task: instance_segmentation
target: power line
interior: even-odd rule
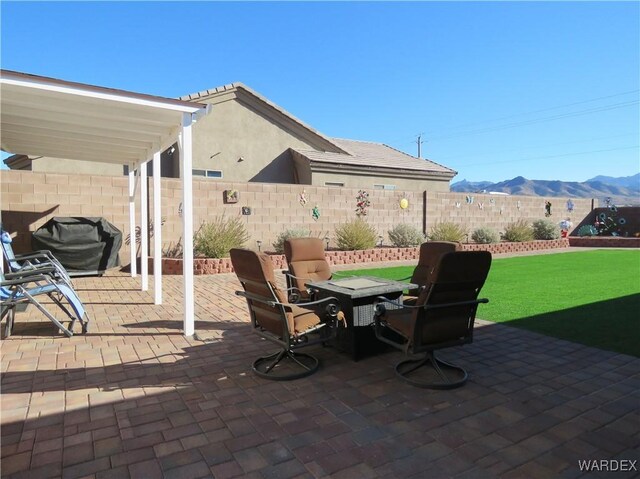
[[[579,140],[560,142],[539,144],[527,146],[520,146],[513,148],[495,150],[485,153],[474,154],[474,157],[494,155],[501,153],[534,149],[543,148],[554,146],[573,144],[583,144],[603,140],[633,136],[638,136],[638,133],[626,133],[628,134],[612,135],[601,137],[590,138],[587,140]],[[469,157],[468,153],[461,155],[438,157],[439,160],[444,161]]]
[[[463,165],[457,165],[456,168],[465,167],[476,166],[480,166],[509,163],[520,162],[532,161],[537,160],[558,158],[562,157],[577,156],[586,154],[607,152],[614,151],[623,150],[636,149],[640,147],[640,145],[636,145],[632,146],[622,147],[609,149],[595,150],[572,153],[556,155],[542,156],[500,161],[492,162],[479,163],[475,163]]]
[[[638,93],[640,90],[637,89],[624,92],[594,98],[557,106],[537,110],[519,113],[497,118],[489,119],[477,122],[468,123],[449,128],[443,131],[451,130],[455,130],[466,127],[491,122],[499,121],[512,118],[550,111],[563,108],[592,102],[615,97]]]
[[[437,140],[441,140],[455,138],[472,135],[507,129],[538,123],[579,116],[605,111],[632,106],[640,103],[639,99],[634,101],[624,102],[573,112],[552,116],[518,122],[492,127],[474,130],[435,137],[430,138],[430,141]]]

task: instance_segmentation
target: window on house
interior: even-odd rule
[[[373,187],[375,189],[390,190],[394,190],[396,189],[396,185],[384,184],[374,184]]]
[[[330,187],[344,187],[344,183],[340,182],[325,182],[324,185]]]
[[[197,169],[193,169],[192,172],[193,176],[201,176],[209,178],[223,178],[223,174],[221,170],[213,170]]]

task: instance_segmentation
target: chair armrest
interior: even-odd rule
[[[288,303],[282,303],[277,301],[264,299],[264,298],[245,291],[236,291],[235,294],[267,305],[272,307],[281,306],[285,308],[288,312],[292,311],[291,306],[293,305]],[[304,303],[302,305],[306,308],[309,306],[318,306],[327,303],[331,303],[327,305],[327,313],[331,315],[336,315],[340,310],[338,299],[334,297],[328,297],[316,301]]]
[[[49,277],[39,274],[41,275],[29,275],[25,277],[19,277],[11,279],[8,278],[0,282],[0,286],[4,287],[5,286],[22,285],[33,282],[44,281],[50,281]]]
[[[17,271],[15,272],[5,273],[5,279],[10,280],[22,278],[26,280],[32,281],[35,276],[41,276],[45,279],[50,279],[47,275],[56,271],[56,267],[46,266],[36,268]]]
[[[418,306],[424,308],[427,310],[436,309],[440,309],[449,307],[460,306],[470,305],[485,304],[490,301],[486,298],[480,298],[480,299],[465,301],[438,304],[434,305],[426,305]]]

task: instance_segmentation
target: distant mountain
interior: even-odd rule
[[[613,177],[600,175],[586,181],[588,183],[596,182],[600,182],[605,184],[617,186],[627,188],[634,190],[640,191],[640,173],[631,176],[623,177]]]
[[[508,180],[496,183],[484,181],[476,182],[460,181],[451,185],[451,191],[460,192],[501,192],[516,195],[587,198],[598,198],[602,203],[605,198],[610,197],[615,204],[640,204],[640,186],[633,188],[615,185],[613,180],[623,180],[614,178],[605,182],[596,179],[601,177],[597,177],[587,182],[574,182],[539,180],[529,180],[521,176]],[[634,178],[640,178],[637,174]],[[627,177],[633,179],[634,177]]]

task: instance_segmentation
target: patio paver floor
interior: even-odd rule
[[[471,379],[464,387],[450,391],[431,391],[411,387],[395,378],[393,366],[402,355],[392,352],[354,362],[332,348],[314,348],[324,365],[314,376],[291,382],[272,382],[255,377],[250,370],[252,360],[274,347],[250,332],[245,301],[232,293],[239,287],[234,275],[196,276],[196,338],[182,337],[181,277],[164,277],[164,306],[153,306],[152,294],[139,292],[139,281],[117,272],[100,278],[80,278],[73,281],[92,318],[89,334],[66,338],[53,331],[53,326],[34,310],[17,314],[13,337],[2,341],[2,444],[2,477],[187,478],[210,477],[290,478],[299,477],[373,478],[440,477],[581,477],[578,460],[601,459],[640,460],[640,360],[488,322],[477,321],[475,343],[442,354],[469,369]],[[635,477],[638,471],[628,471],[615,477]]]

